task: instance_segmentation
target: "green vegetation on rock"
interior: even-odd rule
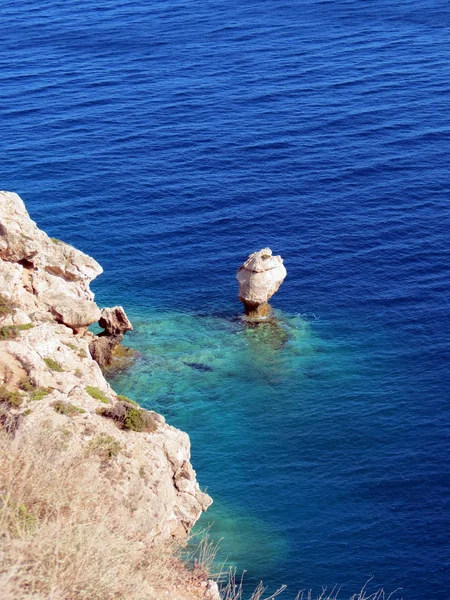
[[[119,427],[126,430],[130,430],[140,432],[154,432],[157,428],[157,422],[153,413],[137,407],[127,402],[120,401],[111,407],[98,410],[97,412],[103,416],[111,419],[115,421]]]
[[[96,387],[92,386],[87,386],[86,389],[87,393],[92,397],[97,400],[105,404],[109,404],[111,402],[110,401],[103,391]]]
[[[36,387],[34,383],[30,378],[31,377],[26,377],[20,381],[18,385],[18,387],[22,390],[27,392],[31,392],[35,390],[37,388]]]
[[[85,413],[86,411],[80,407],[78,407],[69,402],[61,401],[55,401],[52,405],[54,409],[57,413],[62,414],[68,416],[74,416]]]
[[[0,403],[5,404],[12,408],[19,408],[23,402],[23,398],[21,394],[17,391],[9,391],[5,386],[1,385],[0,388]]]
[[[78,349],[74,344],[67,342],[65,342],[65,345],[71,349],[72,351],[77,352],[78,350]]]
[[[59,363],[55,360],[51,358],[44,358],[43,360],[49,369],[56,372],[63,372],[64,370]]]
[[[0,327],[0,340],[15,339],[21,331],[29,330],[35,326],[31,323],[27,324],[17,325],[6,326]]]
[[[31,393],[30,398],[31,400],[35,401],[39,401],[41,400],[51,392],[51,388],[37,388]]]
[[[139,406],[137,402],[124,395],[117,395],[117,399],[120,401],[122,401],[131,404],[135,406]]]
[[[91,440],[88,445],[88,453],[97,455],[104,461],[109,461],[116,457],[121,451],[122,447],[118,440],[111,436],[104,433],[100,433]]]
[[[144,431],[150,432],[156,430],[156,423],[154,419],[151,414],[144,410],[136,408],[133,408],[128,411],[123,424],[124,428],[130,430],[143,432]]]
[[[15,306],[11,301],[2,294],[0,294],[0,318],[8,315],[13,313]]]
[[[51,388],[39,388],[35,383],[29,376],[19,382],[19,388],[24,391],[30,394],[30,399],[34,401],[38,401],[43,399],[47,395],[51,392]]]

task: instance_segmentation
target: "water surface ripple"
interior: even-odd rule
[[[198,478],[216,500],[201,525],[212,523],[212,535],[223,538],[221,554],[248,571],[249,590],[261,577],[271,588],[287,582],[286,600],[292,600],[300,588],[341,584],[345,593],[357,590],[371,575],[389,590],[399,586],[408,600],[450,598],[449,495],[449,268],[450,9],[443,0],[243,1],[46,0],[3,0],[1,15],[1,188],[19,191],[39,226],[95,256],[106,270],[94,286],[99,304],[124,304],[137,325],[129,341],[141,354],[134,368],[114,381],[119,390],[166,415],[170,422],[189,431]],[[278,325],[257,330],[243,327],[233,273],[249,252],[267,245],[284,256],[289,275],[276,297]]]

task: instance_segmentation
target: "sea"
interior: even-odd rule
[[[225,561],[244,575],[244,599],[262,579],[269,595],[285,583],[284,600],[294,600],[299,590],[339,587],[344,600],[368,582],[368,591],[382,588],[406,600],[450,600],[450,340],[450,168],[450,4],[437,0],[2,0],[0,16],[0,188],[20,193],[38,226],[98,259],[105,273],[91,285],[101,306],[123,305],[135,326],[125,342],[139,353],[133,367],[110,378],[114,387],[189,433],[198,482],[215,500],[197,526],[220,544],[216,562]],[[288,276],[272,301],[274,319],[257,327],[246,324],[237,294],[236,270],[250,253],[267,246],[283,257]]]

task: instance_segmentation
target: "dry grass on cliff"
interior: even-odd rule
[[[179,558],[181,549],[173,544],[156,545],[149,533],[138,529],[126,509],[118,505],[105,489],[104,483],[98,475],[98,464],[88,451],[75,455],[64,451],[64,432],[42,430],[21,441],[12,439],[0,430],[0,587],[2,600],[174,600],[199,600],[204,592],[200,585],[214,569],[214,558],[217,546],[206,537],[194,557],[189,557],[195,568],[188,569],[185,562]],[[242,581],[232,569],[223,577],[222,600],[244,600]],[[261,583],[248,600],[282,600],[285,587],[270,595]],[[314,595],[310,592],[299,593],[297,600],[338,600],[338,589]],[[394,600],[381,590],[370,594],[365,587],[360,591],[349,600]]]
[[[17,600],[27,598],[38,600],[147,600],[177,597],[196,598],[199,573],[188,571],[185,565],[177,556],[177,548],[170,544],[156,546],[149,533],[137,529],[125,508],[117,506],[112,496],[107,493],[98,474],[98,462],[84,454],[75,456],[61,450],[64,443],[64,433],[43,431],[19,442],[0,432],[0,586],[3,600]]]

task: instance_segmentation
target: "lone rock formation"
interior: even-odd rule
[[[93,337],[89,345],[89,349],[92,357],[102,368],[108,367],[112,364],[114,351],[120,344],[124,336],[127,331],[132,331],[133,327],[122,306],[114,306],[116,307],[102,309],[99,324],[104,330],[104,331]]]
[[[283,259],[279,256],[273,256],[270,248],[265,248],[250,255],[248,258],[238,270],[236,275],[239,285],[239,291],[238,295],[239,299],[244,305],[246,314],[253,318],[264,318],[268,316],[271,310],[268,301],[279,288],[287,273],[283,263]]]

